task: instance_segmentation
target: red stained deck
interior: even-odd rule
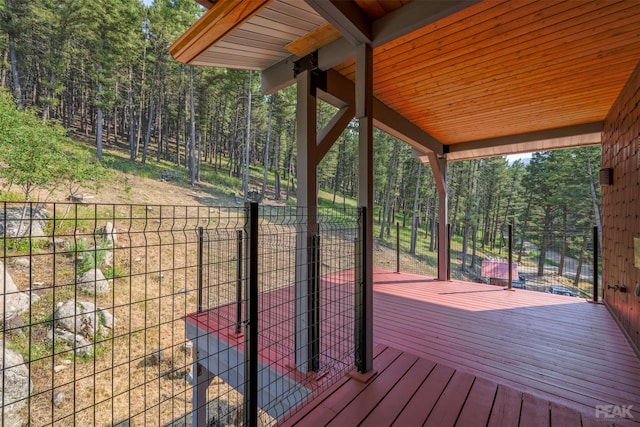
[[[308,402],[282,425],[360,425],[507,426],[573,426],[640,425],[640,362],[605,306],[588,303],[581,299],[523,290],[508,291],[486,285],[455,281],[440,282],[420,276],[376,271],[374,275],[374,338],[376,345],[374,368],[378,373],[367,385],[345,377],[328,390]],[[632,419],[596,417],[596,405],[632,405]]]

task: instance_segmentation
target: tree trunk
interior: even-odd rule
[[[141,159],[142,164],[146,164],[146,160],[148,152],[148,149],[150,141],[153,124],[155,109],[155,104],[153,95],[151,95],[150,98],[149,114],[148,117],[146,134],[145,136],[142,157],[142,161]]]
[[[7,71],[5,67],[1,67],[3,68],[0,68],[0,88],[6,88],[6,79]],[[9,53],[8,49],[4,49],[3,52],[2,59],[2,63],[4,64],[8,63],[8,57]]]
[[[97,158],[100,162],[102,160],[103,130],[103,111],[102,106],[103,84],[99,77],[96,108],[97,109],[96,120],[97,125],[96,130],[96,146],[97,150],[96,152]],[[98,70],[98,76],[102,75],[102,67],[103,66],[99,65]]]
[[[130,161],[135,163],[137,152],[136,142],[135,135],[135,121],[133,107],[133,71],[130,66],[129,73],[130,84],[129,86],[127,102],[128,113],[129,123],[129,141]]]
[[[412,255],[416,255],[416,250],[419,224],[418,223],[418,205],[420,192],[420,188],[422,168],[422,162],[418,162],[418,168],[417,177],[414,196],[413,206],[412,225],[411,235],[410,252]]]
[[[195,171],[196,166],[195,161],[196,161],[195,154],[195,104],[194,95],[193,72],[194,68],[192,64],[190,67],[189,88],[190,127],[190,142],[189,165],[189,169],[190,183],[193,188],[195,185],[195,180],[196,176]]]
[[[252,102],[252,72],[250,69],[249,73],[248,94],[247,123],[246,121],[246,134],[244,152],[244,167],[243,186],[244,200],[245,204],[248,200],[249,184],[249,169],[250,147],[251,116]]]
[[[18,71],[16,50],[15,43],[15,37],[12,31],[8,33],[9,40],[9,46],[11,62],[11,69],[13,81],[13,90],[14,96],[16,103],[17,109],[22,109],[23,104],[22,99],[22,90],[19,76]],[[11,6],[11,2],[8,2],[7,6]]]
[[[581,246],[580,257],[579,255],[578,263],[576,268],[576,272],[574,280],[574,286],[578,287],[580,281],[581,271],[584,259],[584,255],[587,245],[589,238],[587,233],[584,237],[583,242]]]
[[[469,233],[472,228],[472,213],[474,193],[474,187],[476,182],[475,175],[477,161],[473,160],[470,163],[470,171],[467,184],[469,191],[466,202],[465,211],[465,215],[463,223],[463,233],[462,254],[461,267],[462,271],[466,271],[467,253],[468,247]]]
[[[390,160],[390,166],[389,171],[388,184],[385,199],[384,209],[379,236],[380,241],[384,238],[385,224],[391,221],[390,214],[390,204],[391,194],[393,190],[394,184],[395,173],[397,168],[397,159],[399,147],[399,144],[397,140],[394,139],[392,156]]]
[[[567,239],[567,220],[568,212],[567,206],[563,206],[563,215],[562,234],[559,266],[558,267],[558,276],[562,276],[563,274],[566,253]]]
[[[594,211],[594,215],[598,233],[599,247],[602,248],[602,223],[599,205],[598,204],[597,195],[595,185],[592,178],[592,166],[590,160],[588,160],[587,165],[587,169],[589,176],[589,182],[591,198],[592,203]]]
[[[264,161],[264,171],[262,187],[262,198],[264,199],[266,191],[267,182],[269,166],[269,152],[270,148],[271,128],[273,109],[275,101],[276,93],[271,96],[267,126],[267,132],[265,144]]]

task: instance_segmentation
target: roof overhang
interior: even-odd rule
[[[355,46],[364,42],[374,48],[374,120],[377,127],[410,144],[424,158],[446,157],[450,161],[534,151],[600,144],[602,122],[640,59],[640,2],[557,2],[492,0],[476,1],[442,1],[310,0],[196,0],[211,9],[169,49],[176,59],[189,64],[261,70],[263,92],[270,93],[294,83],[294,62],[308,54],[315,53],[319,70],[327,71],[344,88],[355,81]],[[326,98],[333,101],[346,96],[344,92],[326,93]]]

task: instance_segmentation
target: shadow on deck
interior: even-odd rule
[[[345,378],[304,405],[281,425],[380,425],[487,426],[538,425],[545,426],[640,425],[640,362],[606,307],[600,304],[591,304],[582,299],[522,290],[509,291],[487,285],[456,281],[442,282],[415,275],[375,271],[374,276],[374,337],[376,348],[374,367],[378,374],[366,384]]]

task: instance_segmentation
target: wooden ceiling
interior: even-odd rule
[[[640,1],[585,0],[567,1],[541,0],[485,0],[466,4],[455,13],[447,14],[401,36],[374,46],[374,95],[380,101],[452,150],[455,145],[475,144],[476,149],[501,146],[513,151],[530,150],[533,145],[510,146],[502,139],[545,132],[543,139],[553,146],[553,129],[579,128],[583,124],[595,130],[603,120],[640,59]],[[194,25],[170,50],[177,59],[187,63],[266,70],[276,64],[293,60],[317,49],[327,50],[344,42],[342,33],[310,5],[300,0],[275,0],[268,2],[236,0],[231,9],[245,11],[230,18],[227,24]],[[412,3],[404,0],[357,0],[353,3],[374,24],[396,15]],[[338,56],[340,63],[331,66],[350,80],[355,81],[355,60]],[[577,135],[576,144],[599,143],[599,135],[588,138]],[[228,0],[219,0],[203,19],[213,12]],[[223,29],[212,36],[217,26]]]

